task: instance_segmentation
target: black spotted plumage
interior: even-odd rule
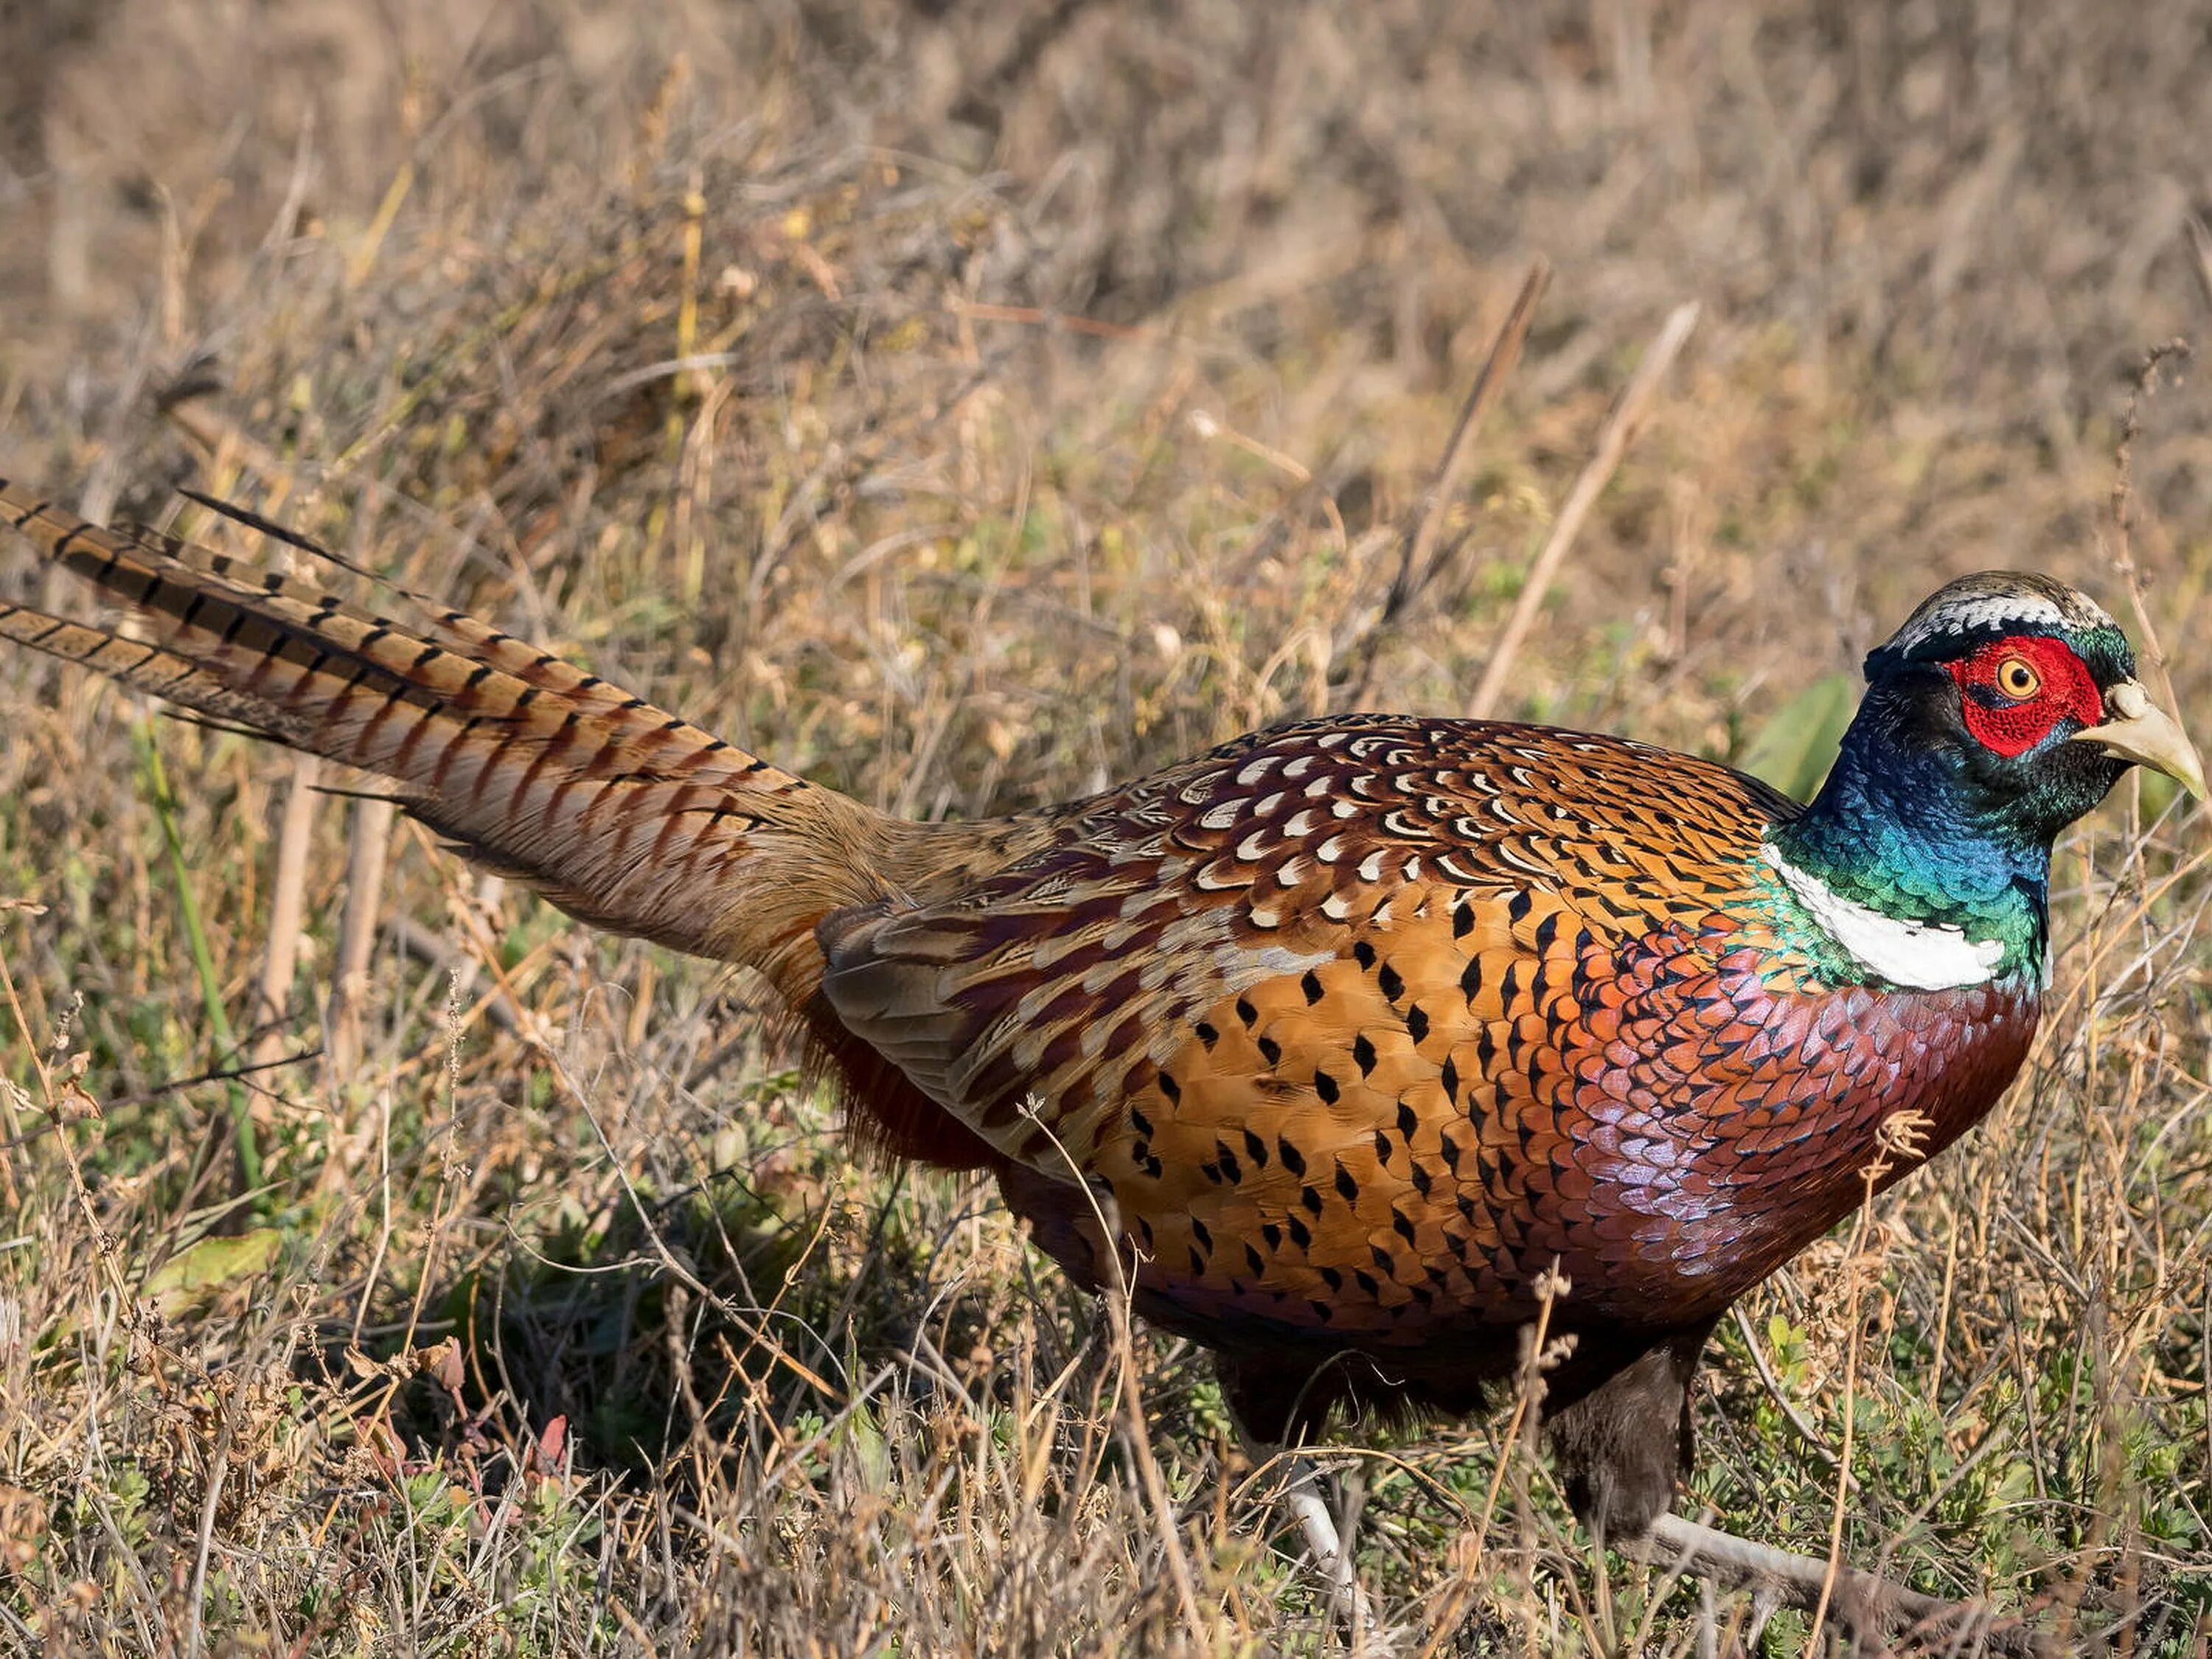
[[[1139,1309],[1215,1349],[1247,1425],[1273,1437],[1310,1431],[1342,1399],[1468,1408],[1513,1366],[1545,1285],[1566,1280],[1550,1328],[1575,1344],[1548,1380],[1552,1434],[1577,1507],[1617,1534],[1644,1530],[1669,1500],[1688,1445],[1683,1391],[1719,1313],[1856,1202],[1888,1120],[1910,1113],[1930,1152],[1968,1130],[2019,1069],[2039,1016],[2050,840],[2139,760],[2203,787],[2193,750],[2135,684],[2125,639],[2089,600],[2047,580],[1999,572],[1945,587],[1870,659],[1868,700],[1820,795],[1806,808],[1721,765],[1615,738],[1501,723],[1364,714],[1304,720],[1249,736],[1080,802],[981,824],[907,823],[809,783],[499,631],[434,606],[416,624],[370,615],[164,536],[90,526],[0,483],[0,516],[140,620],[142,638],[0,605],[0,634],[218,719],[372,773],[440,833],[589,921],[758,969],[793,1009],[867,1135],[893,1155],[992,1173],[1044,1251],[1086,1285],[1109,1284],[1109,1254],[1133,1252]]]

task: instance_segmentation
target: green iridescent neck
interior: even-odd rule
[[[1788,932],[1832,973],[1844,980],[1876,980],[1910,985],[1963,984],[1982,980],[2041,980],[2046,946],[2049,842],[2002,817],[1970,811],[1945,756],[1906,750],[1855,725],[1828,779],[1807,811],[1769,834],[1768,861],[1775,866]]]

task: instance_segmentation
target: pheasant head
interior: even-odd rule
[[[2085,594],[2039,574],[1992,571],[1960,579],[1936,592],[1865,662],[1869,689],[1828,779],[1807,812],[1771,832],[1765,851],[1796,899],[1855,959],[1856,975],[1929,989],[2042,972],[2049,854],[2057,832],[2098,805],[2130,765],[2142,763],[2172,776],[2200,799],[2206,793],[2201,759],[2179,726],[2138,684],[2130,645],[2112,619]]]

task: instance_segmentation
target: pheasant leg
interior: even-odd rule
[[[1856,1637],[1877,1644],[1892,1633],[1909,1633],[1923,1644],[1953,1651],[2027,1656],[2028,1659],[2055,1659],[2060,1650],[2055,1638],[1971,1603],[1948,1601],[1911,1590],[1875,1574],[1838,1564],[1827,1594],[1831,1613]],[[1628,1551],[1650,1562],[1774,1597],[1784,1605],[1810,1612],[1817,1607],[1830,1576],[1831,1563],[1747,1540],[1670,1513],[1657,1516],[1646,1535]]]
[[[1301,1453],[1291,1453],[1284,1460],[1287,1480],[1284,1496],[1297,1522],[1308,1549],[1328,1588],[1331,1617],[1348,1635],[1353,1652],[1359,1652],[1374,1629],[1368,1603],[1356,1575],[1352,1553],[1325,1496],[1325,1480],[1312,1461]],[[1263,1462],[1271,1454],[1267,1448],[1252,1447],[1251,1455]]]

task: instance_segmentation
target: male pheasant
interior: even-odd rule
[[[2140,687],[2123,633],[2084,595],[2037,574],[1984,573],[1943,586],[1866,661],[1869,690],[1826,786],[1804,807],[1724,766],[1619,738],[1521,725],[1369,714],[1301,720],[1246,737],[1094,798],[981,824],[901,822],[791,775],[562,661],[452,610],[404,626],[142,528],[99,529],[0,483],[0,516],[138,619],[139,637],[0,605],[0,633],[222,720],[382,776],[428,825],[585,921],[760,970],[799,1017],[866,1136],[896,1157],[994,1173],[1042,1250],[1086,1286],[1109,1284],[1123,1254],[1140,1313],[1216,1352],[1235,1410],[1259,1437],[1295,1438],[1345,1400],[1468,1409],[1513,1367],[1548,1273],[1571,1284],[1550,1324],[1575,1346],[1548,1378],[1548,1431],[1571,1499],[1595,1528],[1631,1540],[1666,1510],[1687,1455],[1686,1388],[1704,1340],[1728,1305],[1854,1207],[1888,1117],[1917,1112],[1938,1151],[1986,1114],[2027,1055],[2046,971],[2046,877],[2052,838],[2141,761],[2203,793],[2195,751]]]

